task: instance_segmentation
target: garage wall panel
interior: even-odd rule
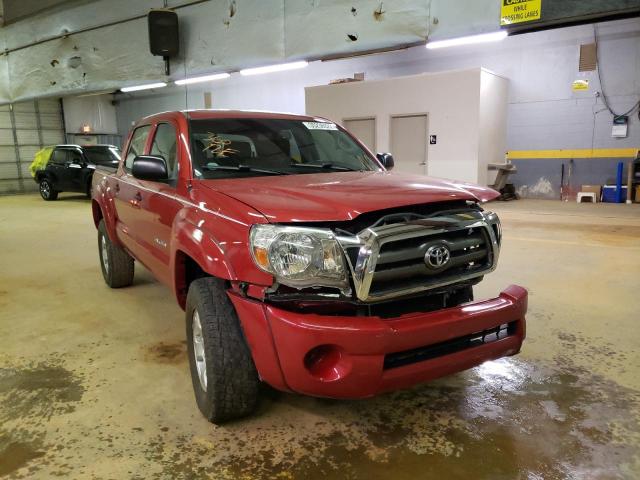
[[[34,157],[36,153],[40,148],[39,146],[19,146],[18,149],[21,161],[22,162],[27,162],[30,164]]]
[[[17,103],[13,105],[13,110],[16,114],[25,113],[35,113],[36,111],[36,107],[34,102],[26,102],[22,103]]]
[[[46,113],[40,112],[40,124],[43,129],[54,129],[61,130],[63,129],[62,120],[61,116],[59,112],[55,113]]]
[[[15,147],[13,146],[0,146],[0,163],[15,163]]]
[[[11,128],[12,125],[10,115],[8,111],[0,111],[0,128]]]
[[[15,118],[15,127],[18,129],[37,129],[37,117],[35,113],[25,113],[15,112],[14,116]]]
[[[15,179],[10,179],[6,180],[0,179],[0,195],[5,194],[10,194],[18,192],[22,192],[24,190],[23,185],[23,181]],[[34,183],[35,186],[35,182]]]
[[[10,106],[7,105],[0,107],[0,194],[29,192],[37,190],[37,185],[33,180],[29,171],[29,167],[37,151],[44,146],[63,142],[64,134],[60,102],[56,100],[17,103]]]
[[[16,130],[18,142],[18,145],[39,145],[39,136],[37,130]]]
[[[47,146],[48,145],[52,145],[62,143],[64,142],[64,132],[61,130],[42,130],[43,141],[43,145]]]
[[[9,128],[5,129],[0,129],[0,145],[14,145],[14,139],[12,130]]]

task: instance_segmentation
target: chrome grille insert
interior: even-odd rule
[[[397,223],[370,227],[353,236],[337,236],[345,254],[351,271],[357,299],[368,302],[383,300],[437,288],[482,276],[495,269],[499,250],[499,220],[496,214],[471,210]],[[429,252],[434,250],[439,247],[440,261],[444,261],[443,265],[430,264],[425,257]]]

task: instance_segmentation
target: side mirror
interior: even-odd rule
[[[393,169],[394,165],[394,161],[393,156],[389,153],[377,153],[377,158],[380,162],[385,168],[388,171]]]
[[[157,156],[142,155],[134,158],[132,166],[132,175],[136,178],[141,180],[162,181],[166,181],[168,178],[168,174],[166,162],[164,158]]]

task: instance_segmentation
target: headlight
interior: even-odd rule
[[[334,235],[330,230],[309,228],[271,225],[254,225],[251,230],[250,237],[251,254],[257,266],[264,271],[273,274],[279,283],[297,288],[301,288],[313,286],[324,286],[340,288],[343,292],[348,290],[349,284],[347,278],[344,259],[341,249]]]

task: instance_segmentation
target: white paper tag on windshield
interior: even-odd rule
[[[305,126],[307,128],[311,130],[338,130],[337,126],[333,123],[323,122],[302,122]]]

